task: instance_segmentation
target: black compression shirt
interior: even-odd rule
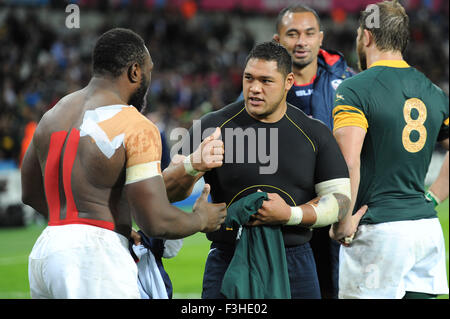
[[[243,101],[239,101],[214,112],[209,113],[194,123],[189,135],[190,139],[184,139],[181,154],[188,155],[197,148],[200,142],[214,131],[215,127],[220,127],[225,149],[224,163],[222,167],[207,172],[204,176],[205,182],[211,185],[211,197],[214,203],[224,202],[229,205],[247,195],[260,190],[271,193],[277,193],[291,206],[297,206],[305,203],[316,197],[315,184],[337,178],[349,178],[348,171],[345,161],[331,132],[322,122],[308,117],[305,113],[289,104],[285,115],[277,123],[263,123],[252,118],[245,109]],[[302,244],[310,240],[312,233],[310,229],[299,226],[283,226],[282,229],[285,245],[290,246]],[[237,230],[226,230],[222,227],[219,231],[207,234],[208,239],[215,242],[235,244]]]

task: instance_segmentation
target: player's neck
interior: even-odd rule
[[[126,93],[121,90],[121,85],[116,81],[112,80],[108,78],[94,76],[91,79],[87,87],[86,87],[88,91],[88,95],[100,95],[105,101],[105,105],[120,104],[127,104],[126,102],[129,98]]]
[[[247,113],[253,118],[261,122],[266,123],[275,123],[282,119],[284,116],[287,110],[287,105],[285,97],[280,104],[278,106],[275,111],[269,114],[265,114],[264,116],[257,116],[248,111],[248,109],[247,108]]]
[[[293,65],[293,70],[295,82],[295,84],[299,85],[303,85],[308,84],[312,82],[317,73],[318,66],[317,63],[317,58],[310,63],[304,67],[300,67]]]
[[[269,123],[275,123],[282,119],[286,113],[287,107],[286,99],[284,98],[280,104],[279,105],[276,111],[274,112],[269,116],[265,118],[262,122]]]
[[[369,67],[374,63],[384,60],[403,60],[403,57],[400,51],[380,51],[376,49],[369,53],[368,51],[367,56],[367,66]]]

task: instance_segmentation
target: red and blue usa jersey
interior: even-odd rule
[[[342,81],[356,74],[346,63],[341,53],[334,51],[320,49],[318,57],[318,70],[311,83],[304,85],[294,84],[288,93],[287,98],[287,102],[297,107],[310,116],[321,121],[333,130],[332,108],[333,110],[335,92]]]

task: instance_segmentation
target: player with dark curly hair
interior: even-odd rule
[[[149,85],[153,63],[142,38],[131,30],[116,28],[105,33],[97,40],[93,55],[93,77],[86,87],[64,97],[50,110],[41,119],[23,161],[22,170],[22,200],[48,218],[48,225],[35,243],[29,258],[29,275],[31,298],[140,298],[137,279],[137,267],[128,249],[128,242],[131,232],[132,216],[145,235],[166,238],[182,238],[200,231],[206,232],[216,230],[226,217],[225,204],[207,204],[209,185],[205,186],[204,192],[197,201],[192,215],[170,205],[160,168],[161,152],[161,140],[158,128],[138,111],[142,109],[145,95]]]

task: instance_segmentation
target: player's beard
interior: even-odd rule
[[[309,65],[314,59],[314,57],[312,56],[305,59],[294,59],[293,57],[292,62],[294,67],[300,69],[302,69]]]
[[[144,113],[145,110],[147,105],[147,99],[146,99],[149,83],[149,81],[145,75],[143,73],[139,87],[136,90],[130,97],[128,103],[129,105],[133,105],[140,113]]]
[[[363,71],[367,69],[367,57],[365,52],[364,51],[363,43],[362,39],[357,41],[357,48],[358,62],[358,66],[361,71]]]

